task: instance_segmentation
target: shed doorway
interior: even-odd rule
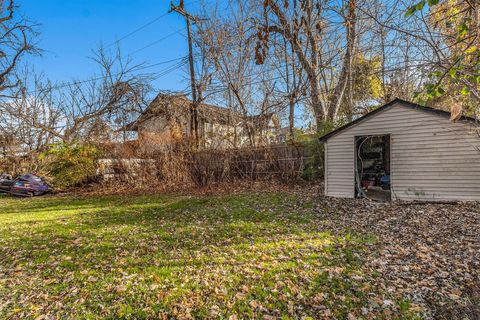
[[[370,135],[366,136],[359,136],[355,137],[355,198],[367,198],[379,201],[391,201],[391,184],[390,180],[391,168],[391,148],[390,135]]]

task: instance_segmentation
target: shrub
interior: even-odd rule
[[[334,123],[329,121],[321,124],[315,134],[306,134],[300,131],[295,134],[295,138],[296,142],[302,144],[305,150],[305,161],[304,168],[300,175],[304,179],[308,181],[317,180],[315,179],[324,178],[324,145],[318,138],[330,132],[334,129]]]
[[[50,146],[48,150],[41,155],[41,160],[44,161],[44,168],[52,179],[55,186],[61,188],[68,188],[82,183],[96,174],[97,165],[97,161],[101,154],[96,146],[89,144],[63,143],[57,143]]]
[[[308,141],[302,142],[305,150],[305,161],[303,170],[300,174],[301,178],[308,181],[312,181],[323,177],[324,173],[324,147],[322,143],[316,137]]]

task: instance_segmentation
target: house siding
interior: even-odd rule
[[[480,139],[474,130],[475,124],[468,122],[452,122],[446,118],[429,112],[413,109],[398,102],[384,110],[360,122],[329,138],[327,142],[326,163],[326,196],[354,198],[354,140],[356,136],[391,134],[391,177],[392,199],[437,201],[452,200],[480,200],[480,153],[477,149],[480,145]]]

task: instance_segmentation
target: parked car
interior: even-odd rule
[[[21,196],[37,196],[45,194],[51,190],[48,184],[41,178],[35,175],[31,174],[28,174],[17,177],[14,181],[9,193],[12,195]]]
[[[5,173],[0,175],[0,193],[9,193],[14,181],[14,180],[11,175]]]

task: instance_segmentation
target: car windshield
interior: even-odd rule
[[[30,180],[37,182],[43,182],[43,181],[40,177],[34,176],[30,176]]]
[[[22,176],[18,179],[25,181],[32,182],[43,183],[43,180],[39,177],[34,175],[28,174],[23,176]]]

